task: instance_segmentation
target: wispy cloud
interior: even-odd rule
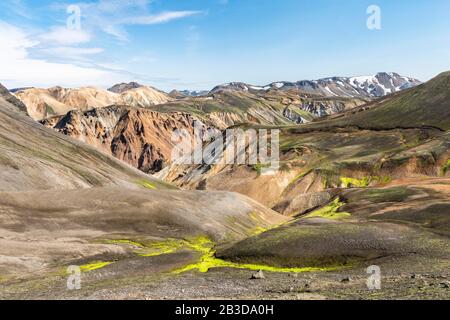
[[[61,44],[62,45],[71,45],[90,42],[92,38],[91,34],[86,30],[82,29],[76,30],[78,29],[69,29],[65,27],[53,27],[48,33],[40,34],[39,39],[50,44],[57,45]]]
[[[74,3],[81,9],[83,20],[83,25],[87,25],[87,27],[96,30],[100,30],[107,34],[114,36],[117,40],[124,41],[129,41],[129,35],[126,29],[130,25],[151,25],[167,23],[173,21],[198,15],[204,12],[200,10],[166,11],[158,13],[152,12],[150,6],[151,2],[147,0],[99,0],[101,1],[85,3],[87,2]],[[52,6],[55,9],[65,10],[67,5],[56,4]]]
[[[122,42],[130,42],[130,37],[127,31],[128,27],[138,25],[152,25],[169,23],[173,21],[200,15],[205,11],[197,10],[182,10],[154,12],[150,0],[104,0],[69,3],[58,2],[46,7],[52,10],[46,14],[55,16],[56,20],[43,23],[37,19],[33,19],[33,10],[44,10],[40,7],[27,7],[25,1],[17,0],[0,2],[0,10],[12,8],[15,14],[24,17],[30,18],[26,26],[14,19],[8,23],[0,20],[0,37],[2,41],[0,53],[0,67],[1,81],[10,87],[21,86],[51,86],[56,85],[69,86],[92,85],[104,86],[116,81],[127,81],[131,80],[156,81],[164,83],[180,80],[172,77],[156,77],[138,74],[126,71],[130,63],[139,64],[154,62],[156,58],[152,55],[137,55],[133,58],[126,60],[124,68],[110,67],[118,64],[114,54],[105,49],[112,45],[101,36],[102,33],[112,36],[116,40]],[[77,5],[81,10],[81,28],[69,29],[61,16],[66,17],[68,5]],[[196,38],[186,40],[195,44]]]
[[[167,23],[173,20],[175,20],[200,14],[203,12],[199,11],[171,11],[169,12],[164,12],[159,14],[153,15],[142,16],[130,17],[124,19],[119,23],[124,25],[130,24],[147,25]]]

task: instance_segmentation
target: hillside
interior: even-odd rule
[[[318,122],[317,124],[312,124],[311,127],[341,126],[357,126],[361,128],[377,128],[381,129],[422,127],[424,126],[435,127],[445,131],[450,129],[450,72],[444,72],[427,82],[416,87],[391,95],[355,109],[338,116],[332,117],[327,121]]]
[[[448,171],[444,169],[450,156],[450,141],[449,134],[445,132],[450,114],[449,77],[447,72],[429,81],[429,82],[348,111],[301,125],[276,127],[281,130],[280,141],[281,170],[272,175],[261,175],[257,166],[235,166],[219,164],[214,166],[198,165],[184,166],[172,165],[157,174],[158,177],[184,188],[215,190],[227,190],[242,193],[284,214],[296,214],[305,212],[319,203],[329,199],[334,193],[330,190],[343,186],[382,186],[391,181],[411,177],[428,176],[437,177]],[[252,125],[255,129],[262,126]],[[275,126],[264,126],[269,129]],[[266,164],[262,163],[258,167],[262,167]]]
[[[91,145],[105,152],[142,171],[149,173],[157,172],[170,163],[172,150],[175,144],[171,139],[173,131],[177,129],[184,129],[193,136],[195,121],[201,130],[217,130],[214,126],[202,123],[197,117],[187,113],[161,113],[146,109],[123,106],[111,106],[83,112],[78,110],[71,111],[64,116],[56,117],[41,121],[44,125],[73,138]]]
[[[119,93],[108,91],[101,89],[89,87],[72,89],[68,88],[55,87],[47,89],[41,89],[35,88],[20,90],[14,94],[26,105],[29,115],[36,120],[41,120],[55,116],[63,115],[72,110],[79,110],[83,111],[113,105],[126,105],[146,108],[173,100],[170,96],[160,91],[150,87],[141,86],[136,88],[132,87]]]
[[[196,262],[199,244],[204,245],[202,241],[226,243],[242,239],[264,229],[288,220],[284,217],[244,196],[225,192],[194,192],[178,191],[172,186],[143,173],[85,144],[51,130],[32,120],[7,101],[12,98],[4,89],[0,101],[0,239],[0,299],[22,294],[21,285],[26,286],[36,280],[49,283],[60,280],[61,273],[68,265],[78,264],[85,273],[112,264],[116,267],[121,279],[132,279],[144,272],[160,272]],[[165,248],[175,245],[173,252],[184,249],[184,253],[175,255],[167,260],[154,263],[153,257],[167,253]],[[165,243],[161,250],[160,243]],[[135,252],[140,247],[143,251]]]
[[[164,185],[115,159],[95,149],[40,125],[18,110],[16,106],[7,102],[5,98],[9,100],[14,99],[7,93],[0,96],[0,150],[0,191],[16,191],[54,189],[68,189],[98,186],[118,186],[137,187],[139,181],[150,181],[162,186]]]

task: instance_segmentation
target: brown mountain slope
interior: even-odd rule
[[[383,186],[397,179],[411,178],[436,177],[448,174],[448,160],[450,156],[450,136],[446,129],[450,118],[449,73],[444,73],[427,83],[344,113],[299,126],[281,127],[280,148],[282,170],[271,176],[260,175],[258,171],[261,166],[234,166],[218,164],[214,166],[198,165],[185,166],[171,165],[156,175],[160,178],[185,188],[235,191],[247,195],[276,210],[285,214],[298,214],[304,212],[322,202],[327,201],[335,194],[333,188],[342,187],[354,187]]]
[[[196,261],[198,252],[194,249],[178,253],[165,261],[154,261],[151,255],[152,250],[158,251],[161,242],[182,244],[180,248],[192,246],[203,239],[223,243],[242,239],[260,230],[288,220],[282,216],[246,197],[226,192],[194,192],[176,191],[173,187],[155,179],[87,145],[55,132],[35,122],[0,96],[0,288],[0,297],[23,293],[18,288],[29,279],[47,282],[51,280],[69,265],[75,264],[88,269],[98,264],[98,260],[111,259],[105,265],[116,264],[121,278],[140,276],[142,270],[153,273],[180,267]],[[149,256],[137,254],[134,243],[144,243]],[[127,127],[135,127],[128,118],[121,129],[122,135],[126,137]],[[169,119],[166,123],[168,128],[172,125]],[[130,114],[141,111],[127,110]]]
[[[35,122],[27,116],[18,111],[17,107],[7,102],[1,95],[0,98],[0,191],[14,191],[52,189],[69,189],[83,187],[118,185],[132,187],[138,186],[140,181],[148,181],[163,186],[165,185],[114,159],[91,147],[64,136]]]
[[[172,134],[175,129],[187,129],[192,135],[195,120],[205,131],[216,132],[241,123],[253,123],[267,125],[284,125],[311,120],[319,114],[339,112],[359,105],[362,101],[357,99],[332,99],[320,97],[305,98],[289,91],[273,91],[260,95],[238,92],[229,92],[217,93],[208,97],[188,98],[158,105],[149,110],[143,108],[139,109],[128,106],[113,106],[85,111],[71,111],[64,116],[59,116],[47,119],[41,122],[46,126],[84,142],[88,143],[120,159],[145,172],[155,172],[160,170],[166,165],[170,163],[170,157],[174,144],[171,140]],[[146,89],[142,88],[125,91],[124,95],[130,95]]]
[[[194,116],[186,113],[160,113],[146,109],[123,106],[113,106],[91,110],[86,112],[72,111],[64,116],[49,119],[42,122],[45,126],[51,127],[64,134],[94,146],[111,155],[145,172],[153,172],[161,170],[165,165],[169,164],[174,143],[171,139],[173,131],[177,129],[184,129],[193,135],[195,121],[203,130],[215,131],[214,127],[205,125]]]
[[[74,109],[84,111],[95,108],[104,107],[116,104],[124,104],[132,106],[145,107],[150,107],[161,103],[165,103],[173,100],[170,96],[154,88],[141,86],[142,87],[130,89],[121,93],[116,93],[96,88],[89,87],[72,89],[57,87],[46,89],[38,89],[34,88],[17,91],[15,94],[26,106],[31,117],[36,120],[40,120],[59,115],[63,115]]]

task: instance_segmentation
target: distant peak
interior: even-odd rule
[[[123,83],[117,84],[108,89],[108,91],[116,93],[122,93],[126,91],[142,87],[144,86],[136,82],[130,82],[128,83]]]

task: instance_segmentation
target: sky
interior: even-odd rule
[[[335,76],[371,75],[382,71],[398,73],[425,81],[444,71],[450,70],[450,1],[446,0],[182,0],[102,0],[79,2],[75,1],[33,0],[1,0],[0,5],[0,82],[9,88],[26,87],[49,87],[57,85],[68,87],[95,86],[106,88],[120,82],[136,81],[168,91],[173,89],[208,90],[219,84],[235,81],[263,85],[277,81],[294,81]]]

